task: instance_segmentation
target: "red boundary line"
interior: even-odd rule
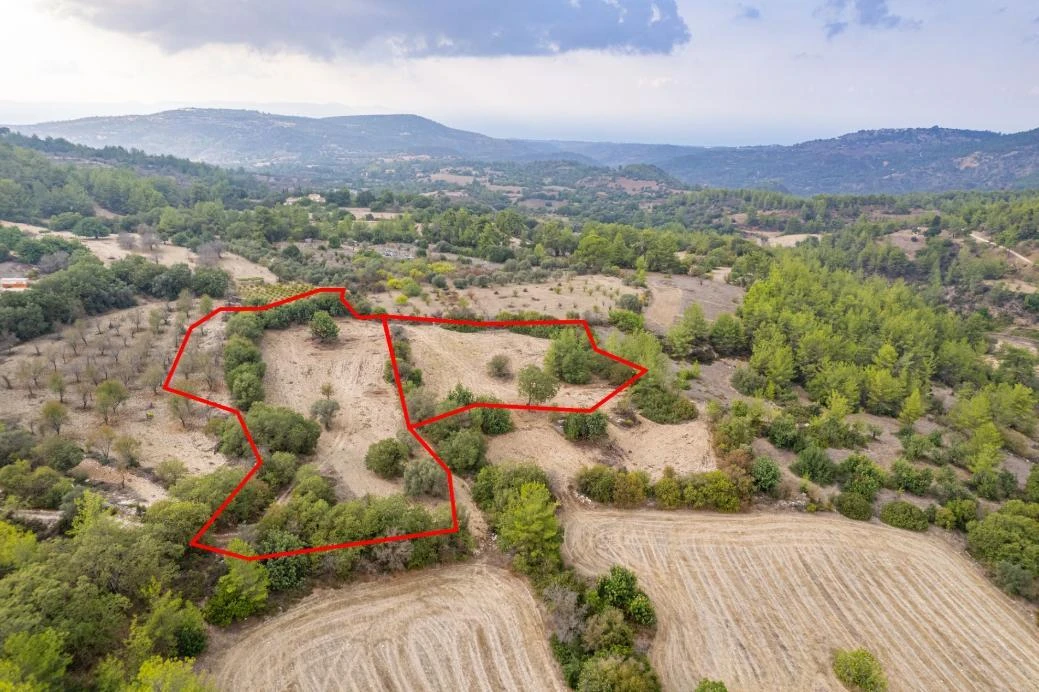
[[[431,446],[418,432],[418,428],[476,408],[492,408],[573,413],[592,413],[647,373],[647,368],[622,358],[598,347],[589,323],[584,319],[482,321],[390,314],[361,314],[347,301],[345,288],[320,287],[261,306],[222,306],[191,324],[187,329],[162,386],[165,391],[227,412],[237,419],[256,461],[244,477],[223,501],[189,542],[189,546],[229,557],[252,561],[306,554],[456,533],[459,529],[453,475],[448,467]],[[382,323],[397,390],[407,429],[447,474],[452,523],[450,527],[426,531],[254,555],[244,555],[200,541],[245,485],[257,472],[263,463],[261,454],[246,424],[243,414],[237,409],[170,386],[172,379],[194,330],[217,315],[227,312],[260,312],[322,293],[336,293],[353,318],[364,321],[378,321]],[[479,402],[464,406],[415,423],[411,422],[389,325],[390,321],[398,321],[483,327],[546,326],[572,325],[583,327],[593,351],[635,370],[634,375],[592,406],[585,408]]]

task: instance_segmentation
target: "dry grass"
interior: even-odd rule
[[[351,585],[341,590],[315,592],[288,611],[257,626],[220,637],[209,649],[214,652],[201,663],[214,674],[221,690],[407,690],[565,690],[548,645],[548,634],[537,604],[523,579],[504,570],[483,565],[464,565],[419,572],[373,582]]]
[[[658,609],[659,629],[649,654],[667,689],[690,689],[701,677],[724,680],[732,690],[841,690],[829,668],[833,649],[865,647],[878,656],[895,690],[979,689],[1034,690],[1039,679],[1039,633],[1022,608],[987,581],[976,564],[933,535],[919,535],[881,525],[861,524],[837,517],[772,514],[741,516],[655,512],[590,511],[573,509],[566,515],[565,552],[583,573],[598,573],[619,562],[633,569]]]

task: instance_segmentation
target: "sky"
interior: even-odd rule
[[[25,123],[85,116],[151,112],[183,106],[253,108],[270,112],[316,116],[369,113],[416,113],[455,127],[501,137],[659,142],[700,145],[785,144],[863,129],[942,126],[1010,132],[1039,128],[1039,2],[1029,0],[389,0],[7,0],[0,29],[0,123]]]

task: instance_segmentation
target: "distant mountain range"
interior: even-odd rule
[[[43,137],[60,137],[93,147],[115,145],[232,167],[292,169],[353,170],[372,160],[407,157],[429,157],[436,160],[521,162],[564,159],[597,166],[652,164],[685,183],[712,187],[773,189],[798,194],[839,193],[874,193],[1039,187],[1039,129],[1013,134],[936,128],[863,131],[832,139],[810,141],[790,146],[706,147],[599,142],[500,139],[448,127],[417,115],[377,115],[312,118],[223,109],[181,109],[146,115],[103,117],[14,126],[10,129]]]

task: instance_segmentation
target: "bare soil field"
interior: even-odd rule
[[[137,250],[127,250],[118,245],[117,236],[113,235],[97,239],[80,237],[68,231],[54,231],[41,227],[28,224],[5,222],[0,222],[4,225],[12,225],[34,234],[44,233],[80,241],[100,259],[107,264],[133,254],[139,254],[166,266],[184,262],[193,268],[197,267],[197,255],[187,248],[169,244],[162,244],[153,251]],[[276,283],[279,279],[268,269],[230,252],[223,252],[217,266],[226,271],[235,279],[258,278],[270,283]],[[138,234],[130,234],[135,240],[139,240]]]
[[[431,290],[422,298],[412,298],[404,306],[394,303],[397,293],[380,293],[367,296],[373,304],[383,307],[390,313],[434,315],[462,306],[461,300],[481,317],[492,318],[502,311],[517,311],[532,310],[564,319],[571,310],[583,315],[587,312],[599,312],[604,318],[621,294],[636,293],[637,289],[625,286],[620,278],[601,276],[577,276],[572,278],[542,283],[516,284],[483,288],[472,286],[461,291],[451,290]]]
[[[342,210],[352,214],[356,219],[365,220],[370,215],[373,220],[390,219],[399,218],[402,214],[399,212],[389,212],[383,211],[373,212],[370,208],[362,207],[346,207]]]
[[[652,300],[645,313],[647,326],[654,331],[663,333],[678,319],[686,308],[693,303],[698,303],[703,309],[705,316],[711,321],[722,313],[733,313],[741,302],[745,292],[743,288],[712,279],[682,275],[649,274],[646,281],[652,295]]]
[[[926,247],[926,237],[917,229],[913,228],[898,231],[879,238],[876,241],[881,244],[889,242],[896,247],[904,251],[910,260],[915,259],[916,255]]]
[[[548,644],[548,633],[538,605],[524,580],[500,568],[472,564],[425,570],[386,579],[315,592],[286,612],[255,626],[218,634],[201,666],[211,670],[220,690],[308,690],[566,690]]]
[[[261,344],[267,369],[264,381],[267,403],[289,407],[307,416],[312,403],[321,398],[320,387],[325,383],[331,383],[334,389],[333,397],[342,405],[330,431],[322,431],[314,458],[341,480],[345,496],[384,495],[400,492],[399,484],[381,478],[365,468],[363,458],[371,443],[391,437],[405,426],[396,388],[383,379],[383,366],[388,355],[381,323],[337,318],[340,329],[339,342],[325,346],[313,340],[306,325],[265,332]]]
[[[557,491],[565,488],[582,468],[598,463],[648,472],[654,479],[660,477],[665,467],[671,466],[680,474],[715,469],[716,464],[706,423],[698,420],[676,425],[662,425],[640,418],[640,425],[625,429],[611,423],[608,428],[610,442],[602,445],[570,443],[554,425],[552,414],[528,412],[512,412],[516,428],[513,432],[489,438],[487,455],[490,462],[526,461],[533,462],[545,470]]]
[[[519,395],[515,376],[507,380],[494,378],[487,374],[487,364],[496,353],[508,356],[514,375],[527,365],[533,364],[541,367],[550,344],[550,340],[511,332],[506,329],[483,329],[473,332],[457,332],[434,325],[407,325],[401,329],[410,341],[414,364],[422,370],[424,386],[442,400],[456,384],[460,383],[477,395],[491,395],[506,403],[515,404],[527,404],[526,399]],[[546,405],[588,407],[605,397],[615,388],[604,382],[599,384],[577,385],[561,384],[557,395]]]
[[[724,680],[730,690],[843,690],[831,672],[830,661],[833,649],[865,647],[877,655],[894,690],[1035,690],[1039,675],[1039,633],[1024,608],[990,584],[977,565],[935,535],[920,535],[878,524],[863,524],[838,517],[774,513],[733,516],[701,513],[570,509],[566,512],[564,552],[582,573],[599,573],[618,563],[631,567],[656,606],[660,625],[649,654],[667,689],[691,689],[701,677]]]

